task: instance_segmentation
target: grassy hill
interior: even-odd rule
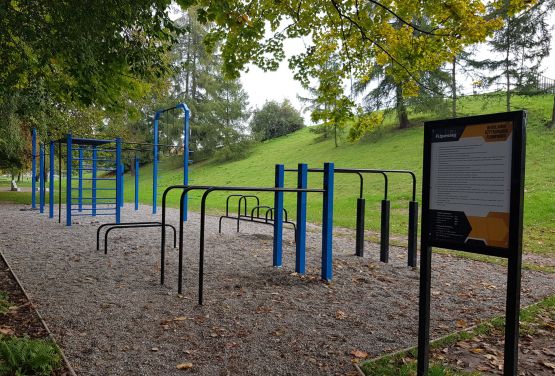
[[[276,163],[281,163],[290,168],[295,168],[299,162],[308,163],[310,167],[320,167],[327,161],[334,162],[336,167],[380,168],[389,169],[406,169],[414,171],[417,176],[417,200],[420,201],[421,183],[423,127],[415,126],[405,130],[396,130],[391,121],[372,136],[355,144],[343,142],[336,148],[331,139],[322,141],[307,129],[256,145],[247,159],[226,163],[202,162],[190,167],[190,183],[197,185],[231,185],[272,186],[274,181],[274,167]],[[513,109],[527,109],[529,116],[528,123],[525,204],[525,251],[545,254],[555,252],[555,129],[547,129],[544,125],[551,114],[553,96],[514,97]],[[404,243],[408,224],[408,202],[411,197],[410,178],[401,176],[390,176],[389,198],[391,202],[391,232],[398,237],[397,242]],[[356,216],[356,199],[358,195],[358,176],[336,174],[334,222],[338,226],[354,228]],[[380,215],[380,202],[383,197],[383,178],[379,175],[366,175],[364,186],[364,193],[366,200],[366,228],[370,230],[368,236],[379,231]],[[478,96],[460,99],[459,110],[461,116],[504,111],[504,96]],[[181,184],[180,158],[169,158],[161,161],[159,186],[164,187],[173,184]],[[151,166],[142,166],[140,172],[140,202],[150,205],[152,198]],[[308,198],[308,221],[319,223],[321,216],[321,195],[311,193]],[[226,193],[215,193],[210,196],[208,207],[211,214],[224,212]],[[0,192],[0,201],[30,202],[30,193]],[[134,177],[126,173],[125,184],[125,202],[133,202]],[[294,218],[295,195],[285,194],[285,206]],[[190,210],[200,210],[200,193],[191,193],[190,198]],[[322,174],[309,174],[309,187],[321,187]],[[286,186],[293,187],[296,183],[296,173],[286,173]],[[261,204],[272,205],[273,195],[260,193]],[[169,196],[170,206],[177,206],[179,193],[175,192]],[[412,118],[421,121],[433,116],[433,114],[412,114]],[[159,197],[164,189],[159,187]]]
[[[321,167],[324,162],[331,161],[338,167],[380,168],[389,169],[409,169],[417,174],[417,195],[420,202],[422,159],[423,127],[417,126],[404,130],[395,130],[386,125],[376,136],[355,144],[344,142],[336,148],[331,139],[322,141],[307,129],[257,145],[248,158],[238,161],[220,164],[208,162],[192,165],[190,172],[190,183],[197,185],[231,185],[272,186],[274,181],[274,167],[277,162],[294,169],[299,162],[308,163],[310,167]],[[514,97],[513,109],[527,109],[529,116],[528,126],[525,204],[525,249],[530,252],[547,253],[555,251],[555,138],[555,130],[546,129],[544,125],[551,113],[553,98],[549,96]],[[354,227],[356,218],[356,199],[358,195],[358,176],[336,174],[335,204],[334,219],[337,226]],[[411,196],[410,178],[404,176],[390,176],[389,197],[391,204],[391,233],[405,237],[408,224],[408,202]],[[379,231],[380,211],[380,201],[383,197],[383,178],[379,175],[366,175],[364,189],[367,202],[366,227],[375,232]],[[462,98],[459,105],[461,114],[469,115],[504,111],[504,97],[500,96]],[[178,160],[165,160],[161,165],[160,186],[182,183]],[[149,165],[141,169],[141,201],[151,202],[151,173]],[[317,223],[321,217],[321,196],[312,193],[308,199],[308,220]],[[221,213],[225,208],[225,194],[215,193],[210,196],[208,207],[212,213]],[[322,174],[309,174],[309,187],[321,187]],[[200,194],[193,192],[190,196],[190,209],[199,210]],[[285,194],[285,205],[294,216],[295,196]],[[295,173],[286,173],[286,186],[294,187],[296,180]],[[272,195],[260,194],[262,204],[272,205]],[[171,205],[176,206],[179,194],[175,192],[169,199]],[[126,201],[133,201],[133,193],[132,188],[126,190]],[[132,187],[134,177],[128,176],[126,182],[126,187]],[[425,119],[430,114],[414,114],[418,119]]]

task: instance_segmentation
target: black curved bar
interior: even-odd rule
[[[118,225],[124,225],[145,224],[150,224],[157,223],[161,224],[161,222],[155,221],[151,221],[147,222],[128,222],[122,223],[120,222],[119,224],[114,222],[115,223],[108,223],[102,224],[97,228],[96,241],[96,250],[99,250],[100,234],[101,229],[107,226]]]
[[[140,228],[145,228],[162,227],[162,224],[158,222],[158,223],[143,224],[125,225],[113,225],[107,229],[104,235],[104,254],[107,254],[108,244],[108,236],[111,231],[115,229],[119,229]],[[167,223],[162,231],[165,232],[165,227],[169,227],[172,228],[174,236],[174,249],[176,246],[176,231],[175,227]]]

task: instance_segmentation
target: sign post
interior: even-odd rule
[[[521,111],[425,122],[422,209],[418,353],[417,375],[423,376],[427,375],[429,359],[429,345],[431,270],[432,246],[506,258],[508,262],[504,360],[504,375],[517,375],[522,249],[522,228],[526,113]]]

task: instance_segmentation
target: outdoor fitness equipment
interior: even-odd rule
[[[230,194],[226,200],[226,211],[225,215],[220,216],[218,230],[220,234],[222,230],[222,220],[225,218],[236,220],[237,224],[237,233],[240,229],[240,221],[244,221],[273,226],[274,218],[274,208],[266,205],[260,205],[260,200],[257,195],[252,195]],[[229,215],[229,207],[230,199],[238,196],[238,205],[237,216]],[[295,239],[296,237],[296,227],[295,223],[288,220],[288,212],[284,207],[283,209],[284,218],[283,223],[292,225],[295,232]],[[256,204],[250,211],[250,216],[248,213],[248,199],[250,198],[256,200]],[[265,210],[263,218],[260,215],[260,211],[261,209]],[[256,216],[254,215],[256,210]]]
[[[357,200],[356,242],[356,255],[360,257],[364,256],[364,234],[365,212],[364,185],[363,174],[379,174],[383,176],[384,180],[384,197],[381,203],[380,247],[380,261],[387,263],[389,260],[389,239],[390,217],[390,202],[388,198],[388,174],[407,174],[411,176],[412,182],[412,199],[409,203],[408,244],[408,258],[407,262],[408,266],[415,267],[417,262],[416,243],[418,216],[418,203],[416,200],[416,177],[412,171],[406,170],[370,169],[342,168],[335,168],[333,172],[343,174],[354,174],[358,176],[360,181],[359,190],[359,196]],[[311,168],[307,172],[322,173],[323,169]],[[298,169],[285,169],[285,172],[298,172]]]
[[[166,225],[166,200],[168,192],[178,189],[182,191],[180,201],[179,241],[178,293],[182,293],[183,245],[183,210],[186,194],[190,191],[196,190],[204,192],[201,200],[199,260],[199,272],[198,301],[199,305],[203,305],[203,290],[205,239],[206,200],[211,192],[218,191],[253,192],[274,192],[274,212],[273,267],[282,267],[283,193],[297,193],[297,231],[295,272],[305,274],[306,236],[306,193],[323,193],[322,230],[322,251],[321,278],[326,281],[332,281],[332,247],[334,170],[333,163],[325,163],[323,170],[323,189],[308,189],[302,186],[307,180],[307,173],[308,169],[306,164],[299,164],[298,181],[298,188],[283,188],[284,165],[276,165],[276,179],[274,187],[244,187],[222,186],[196,186],[176,185],[165,188],[162,198],[162,226]],[[162,232],[161,247],[161,284],[164,284],[165,248],[165,232]]]
[[[108,244],[108,235],[112,230],[117,228],[121,229],[140,228],[158,227],[162,227],[162,223],[158,221],[152,221],[150,222],[138,222],[116,223],[108,223],[100,225],[97,230],[96,239],[96,250],[100,250],[100,235],[101,231],[104,227],[108,227],[106,230],[104,238],[104,254],[107,254]],[[176,230],[174,226],[166,223],[165,227],[170,227],[173,231],[174,244],[174,248],[176,248]]]

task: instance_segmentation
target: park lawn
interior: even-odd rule
[[[225,163],[203,162],[192,165],[190,169],[190,185],[234,185],[267,187],[273,186],[275,164],[280,163],[289,168],[296,168],[299,162],[308,163],[310,167],[322,167],[324,162],[333,161],[336,167],[351,167],[413,170],[417,177],[417,199],[420,203],[421,195],[423,127],[417,126],[403,130],[393,129],[393,124],[385,124],[376,134],[354,144],[342,141],[339,147],[334,147],[333,140],[321,140],[307,128],[289,135],[257,144],[246,159]],[[513,109],[528,109],[527,153],[525,195],[525,206],[524,251],[533,253],[552,255],[555,251],[555,159],[551,156],[555,147],[555,129],[547,129],[544,125],[550,116],[553,100],[552,96],[541,96],[513,97]],[[388,197],[391,201],[391,224],[392,244],[404,245],[408,224],[408,202],[412,197],[411,179],[405,175],[390,175]],[[334,221],[335,226],[354,228],[356,219],[356,200],[358,196],[358,176],[335,174]],[[377,241],[380,225],[380,202],[384,196],[383,179],[380,175],[366,175],[364,182],[364,196],[366,200],[366,219],[367,237]],[[504,111],[504,97],[500,95],[462,98],[458,103],[461,116]],[[182,184],[181,157],[170,157],[162,160],[160,164],[158,199],[159,204],[164,187],[175,184]],[[141,166],[139,177],[140,203],[152,204],[152,170],[150,165]],[[308,221],[315,223],[321,222],[321,194],[308,194]],[[207,205],[208,211],[213,214],[222,213],[225,209],[226,193],[216,192],[210,195]],[[0,201],[30,202],[30,194],[20,193],[0,192]],[[134,202],[134,175],[125,174],[125,202]],[[288,210],[290,217],[294,218],[295,194],[285,194],[285,206]],[[200,211],[200,194],[193,191],[190,195],[190,210]],[[322,174],[309,174],[309,187],[321,188]],[[179,191],[168,194],[168,205],[178,207]],[[272,205],[273,194],[259,194],[262,205]],[[296,183],[295,173],[286,173],[286,186],[293,187]]]

